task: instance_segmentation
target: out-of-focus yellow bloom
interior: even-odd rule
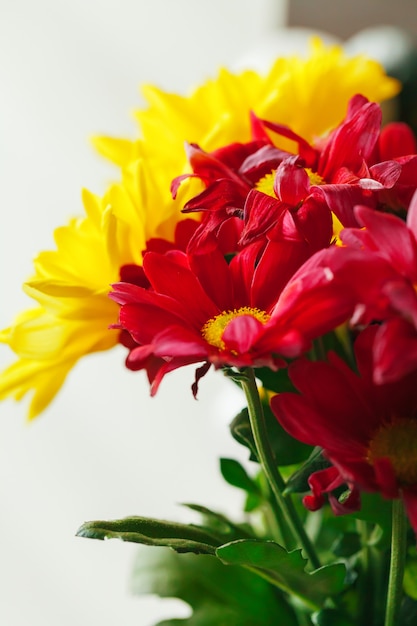
[[[184,142],[195,142],[208,151],[235,141],[244,142],[250,140],[249,111],[254,111],[259,117],[290,126],[297,133],[310,141],[324,134],[344,117],[348,100],[358,91],[375,102],[394,96],[399,91],[399,83],[387,77],[377,63],[362,57],[347,59],[339,47],[327,48],[316,40],[309,58],[285,58],[277,60],[268,74],[261,76],[251,70],[235,75],[223,69],[216,79],[208,81],[188,96],[173,95],[149,86],[143,90],[149,107],[136,113],[142,137],[135,141],[102,137],[95,140],[97,149],[121,168],[121,182],[111,186],[102,198],[84,192],[85,216],[55,230],[56,250],[41,253],[35,261],[35,274],[24,286],[25,291],[38,303],[37,307],[18,316],[13,325],[0,333],[0,341],[9,345],[19,359],[2,373],[0,381],[0,400],[10,396],[20,400],[27,392],[34,392],[28,416],[34,418],[49,404],[77,360],[88,353],[109,349],[117,343],[117,331],[108,331],[108,326],[117,321],[118,306],[107,297],[110,284],[118,280],[120,267],[129,263],[141,263],[143,251],[150,237],[163,237],[172,241],[185,195],[196,191],[199,181],[191,180],[182,185],[177,200],[171,200],[170,181],[186,170]]]
[[[267,74],[263,76],[250,70],[234,74],[225,69],[221,70],[217,78],[204,83],[187,96],[168,93],[153,86],[142,87],[143,95],[149,106],[135,113],[146,148],[148,159],[163,162],[171,177],[179,175],[178,166],[181,153],[185,157],[183,146],[185,141],[198,144],[203,150],[210,151],[235,141],[244,142],[250,140],[249,111],[253,111],[258,117],[287,126],[310,143],[338,125],[345,116],[348,102],[352,95],[360,93],[373,101],[380,102],[396,95],[401,87],[397,80],[387,77],[379,63],[364,56],[347,57],[340,46],[326,46],[318,39],[313,39],[310,54],[305,58],[294,56],[277,59]],[[141,151],[143,142],[100,137],[95,140],[96,148],[105,156],[121,167],[126,167]],[[273,141],[286,141],[275,136]]]

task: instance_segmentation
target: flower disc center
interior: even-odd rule
[[[276,199],[276,195],[274,189],[274,185],[276,170],[266,175],[257,181],[255,185],[255,189]]]
[[[404,486],[412,485],[417,483],[417,420],[407,419],[402,419],[384,426],[376,433],[370,444],[368,452],[368,460],[372,463],[375,459],[386,457],[390,459],[399,483]]]
[[[326,182],[322,176],[316,172],[313,171],[309,168],[305,168],[305,170],[308,176],[310,184],[313,185],[322,185],[326,183]]]
[[[245,306],[238,309],[225,311],[207,321],[201,330],[203,338],[210,344],[222,350],[225,349],[225,345],[222,339],[223,333],[230,322],[237,317],[246,315],[250,315],[259,321],[264,324],[271,318],[265,311],[255,308]]]

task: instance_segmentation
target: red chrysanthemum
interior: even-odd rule
[[[252,117],[254,141],[247,144],[232,144],[210,154],[205,153],[197,145],[189,146],[188,153],[194,176],[199,177],[207,188],[185,205],[184,211],[203,211],[203,221],[191,243],[200,247],[211,232],[217,234],[225,223],[233,221],[242,245],[267,234],[270,239],[285,237],[291,239],[294,231],[301,233],[315,250],[328,246],[332,236],[332,212],[344,226],[357,226],[353,211],[355,204],[363,204],[372,208],[406,211],[417,181],[417,165],[416,146],[412,131],[404,124],[390,124],[381,131],[381,109],[377,103],[368,102],[363,96],[357,95],[350,101],[346,118],[327,138],[312,146],[285,126]],[[276,148],[266,130],[293,141],[297,149],[295,155]],[[174,180],[172,188],[174,195],[183,179],[189,175],[183,175]],[[243,223],[237,219],[243,217]]]
[[[345,258],[345,281],[353,282],[348,257],[342,257],[346,250],[356,248],[364,251],[363,270],[370,263],[376,263],[378,270],[374,272],[372,281],[364,283],[361,278],[361,267],[357,268],[358,277],[355,288],[357,292],[357,306],[352,322],[359,326],[373,322],[379,322],[377,337],[374,348],[374,379],[378,384],[397,379],[417,367],[417,192],[412,198],[405,223],[396,216],[373,211],[361,206],[355,207],[355,215],[362,228],[346,229],[341,233],[341,238],[347,248],[340,248],[341,264]]]
[[[201,372],[205,373],[211,363],[215,366],[252,367],[268,366],[273,369],[287,365],[283,358],[296,356],[309,347],[311,340],[343,322],[352,313],[352,298],[347,290],[340,292],[336,283],[331,289],[333,274],[313,258],[301,267],[306,255],[304,242],[270,242],[265,246],[256,243],[246,247],[227,263],[222,253],[212,241],[212,251],[191,255],[174,249],[164,254],[149,252],[144,255],[143,271],[150,288],[128,283],[117,283],[110,296],[120,304],[119,328],[129,332],[135,343],[127,359],[127,366],[133,369],[147,369],[154,394],[165,373],[187,364],[201,362],[207,364]]]
[[[308,444],[322,447],[334,467],[315,474],[310,477],[313,494],[305,503],[314,509],[321,505],[321,494],[333,490],[343,482],[352,487],[352,497],[347,510],[359,505],[357,490],[377,491],[387,498],[403,498],[413,528],[417,533],[417,370],[411,372],[406,376],[392,383],[377,385],[372,380],[372,355],[377,329],[369,326],[358,338],[355,344],[358,374],[354,373],[343,361],[334,354],[329,354],[329,362],[311,362],[303,358],[299,359],[290,366],[290,376],[300,395],[293,393],[282,393],[272,398],[271,407],[283,427],[295,438]],[[337,513],[344,508],[333,498]]]

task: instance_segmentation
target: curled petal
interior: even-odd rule
[[[303,498],[303,503],[306,508],[312,511],[318,510],[324,505],[325,501],[324,494],[340,486],[344,481],[336,467],[332,466],[331,467],[315,472],[308,477],[308,483],[312,491],[312,495],[308,495]]]
[[[264,327],[262,323],[250,315],[241,315],[230,321],[223,333],[222,338],[228,350],[242,354],[248,353],[262,332]]]
[[[277,169],[274,182],[274,190],[279,200],[291,206],[296,206],[306,198],[310,189],[310,184],[307,172],[300,166],[295,164],[296,158],[292,157],[282,162]]]

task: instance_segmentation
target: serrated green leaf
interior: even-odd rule
[[[132,591],[137,594],[156,594],[161,597],[178,598],[184,601],[192,608],[193,612],[189,618],[165,620],[156,626],[269,626],[273,624],[281,624],[287,626],[298,626],[293,610],[279,591],[258,576],[240,567],[225,566],[217,559],[211,556],[187,554],[180,555],[162,548],[150,550],[143,548],[139,553],[135,566],[132,581]]]
[[[216,554],[224,563],[249,567],[263,575],[272,583],[291,594],[295,595],[302,599],[307,605],[316,609],[321,608],[325,599],[338,593],[343,589],[346,571],[345,566],[340,563],[322,567],[308,574],[305,570],[307,561],[302,557],[301,550],[295,550],[288,552],[281,546],[273,541],[249,540],[239,540],[216,548]]]
[[[260,494],[260,489],[256,483],[247,473],[243,466],[237,460],[226,458],[220,458],[220,468],[223,478],[231,485],[253,494],[258,495]]]
[[[312,448],[298,441],[289,435],[281,426],[267,403],[263,403],[263,406],[269,442],[275,459],[278,466],[284,466],[296,464],[306,459],[310,453]],[[248,448],[250,452],[250,460],[257,461],[257,455],[256,448],[252,433],[249,419],[248,410],[245,408],[235,417],[230,426],[232,436],[242,445]]]
[[[215,548],[222,540],[216,535],[194,525],[189,525],[166,521],[140,517],[130,517],[125,519],[109,521],[93,521],[84,523],[77,532],[77,536],[102,540],[106,539],[115,538],[130,542],[153,546],[167,546],[178,552],[192,552],[198,554],[214,554]]]

